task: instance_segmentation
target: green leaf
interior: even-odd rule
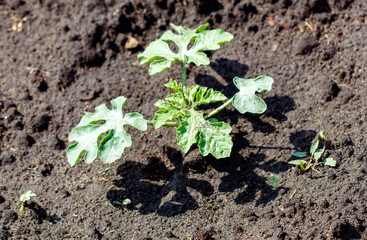
[[[20,201],[22,202],[29,201],[32,197],[36,197],[36,194],[31,191],[27,191],[27,192],[22,194],[20,197]]]
[[[317,140],[313,142],[310,148],[310,153],[312,157],[315,153],[319,145],[319,140]]]
[[[103,104],[96,108],[94,113],[86,113],[82,118],[79,124],[70,132],[69,139],[72,144],[68,147],[67,152],[68,162],[73,166],[79,161],[81,156],[85,153],[84,158],[87,163],[90,163],[95,160],[98,154],[103,163],[110,163],[120,158],[125,148],[131,146],[131,138],[129,134],[127,134],[123,127],[125,124],[130,125],[142,131],[147,130],[147,122],[140,113],[129,113],[124,116],[122,110],[127,98],[119,97],[111,101],[112,105],[112,110],[110,110]],[[107,135],[101,140],[102,135],[107,133]]]
[[[186,93],[185,93],[187,98],[191,104],[195,102],[195,100],[196,94],[199,88],[199,86],[198,85],[194,85],[192,86],[188,89]]]
[[[318,135],[318,140],[321,142],[325,142],[326,138],[325,132],[322,130],[321,130]]]
[[[205,123],[202,116],[202,118],[200,118],[200,113],[198,112],[194,112],[195,115],[191,115],[183,117],[181,124],[177,129],[177,141],[180,148],[183,152],[187,153],[193,144],[197,143],[197,137],[196,137],[202,124]],[[203,115],[202,112],[201,115]]]
[[[276,177],[273,175],[271,175],[270,178],[272,182],[276,182]]]
[[[326,158],[323,160],[323,164],[328,166],[335,167],[336,165],[336,161],[332,158]]]
[[[259,97],[255,96],[255,91],[260,93],[266,91],[270,91],[273,83],[273,78],[266,76],[260,76],[253,79],[244,79],[237,77],[234,78],[233,81],[235,85],[240,91],[234,95],[232,103],[235,108],[242,114],[247,112],[260,114],[264,112],[267,108],[265,101]]]
[[[299,160],[295,160],[289,161],[289,165],[290,164],[296,165],[307,164],[307,161],[302,159],[297,159]]]
[[[182,107],[186,105],[185,100],[185,98],[183,94],[181,93],[174,93],[176,94],[171,94],[166,97],[165,100],[166,100],[173,103],[177,104],[181,107]]]
[[[195,106],[212,103],[220,101],[223,101],[227,99],[225,95],[218,91],[214,91],[213,89],[209,89],[208,91],[207,87],[201,87],[197,93],[196,95]]]
[[[182,92],[183,90],[182,85],[180,82],[179,84],[175,81],[171,81],[163,85],[169,88],[174,90],[176,92]]]
[[[178,144],[181,150],[186,153],[190,149],[193,144],[198,143],[199,150],[203,156],[207,156],[210,152],[216,159],[222,158],[229,157],[233,145],[230,134],[231,130],[231,126],[223,122],[219,122],[213,119],[205,120],[202,112],[191,110],[191,115],[184,117],[182,123],[177,129],[177,138]]]
[[[202,155],[207,156],[210,152],[216,159],[229,157],[230,155],[233,144],[230,134],[232,129],[230,125],[226,123],[222,122],[216,122],[218,123],[205,124],[200,130],[198,137],[199,138],[198,143],[199,149]]]
[[[173,62],[177,60],[178,60],[178,55],[172,52],[168,44],[162,40],[158,39],[149,44],[149,45],[145,50],[143,53],[138,54],[138,58],[142,58],[140,64],[144,64],[149,62],[153,62],[152,63],[149,68],[149,74],[152,75],[160,72],[170,67]]]
[[[293,156],[298,157],[300,158],[307,157],[307,153],[305,152],[295,152],[293,155]]]
[[[158,73],[170,67],[174,61],[179,61],[182,63],[195,63],[197,66],[202,65],[209,65],[210,62],[208,57],[201,51],[217,50],[221,44],[223,44],[229,41],[233,38],[233,35],[220,29],[212,30],[205,30],[209,24],[202,25],[195,29],[192,29],[172,24],[169,25],[178,33],[176,34],[169,30],[164,33],[161,38],[154,41],[147,47],[143,53],[138,54],[138,58],[142,58],[140,64],[144,64],[152,61],[149,70],[150,75]],[[178,53],[173,53],[168,44],[168,42],[174,42],[178,47]],[[187,49],[192,41],[195,41],[191,48]]]
[[[313,156],[316,161],[317,161],[322,157],[323,151],[321,149],[317,149],[319,150],[316,150]]]
[[[158,100],[155,104],[156,107],[160,108],[159,110],[155,112],[155,115],[153,120],[153,124],[155,128],[156,129],[160,127],[166,123],[167,122],[182,115],[183,115],[182,108],[174,105],[173,103],[161,100]]]
[[[198,66],[203,65],[209,65],[210,61],[208,57],[201,51],[209,51],[218,50],[221,44],[228,42],[233,39],[233,35],[220,29],[214,29],[216,30],[204,31],[198,35],[192,47],[188,50],[186,54],[186,58],[188,63],[194,63]]]

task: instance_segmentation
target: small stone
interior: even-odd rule
[[[128,35],[127,40],[125,44],[125,48],[129,49],[133,49],[139,46],[139,43],[137,39],[131,36],[129,36]]]
[[[295,45],[296,50],[296,54],[300,54],[303,55],[311,53],[313,48],[317,46],[318,44],[316,36],[315,36],[311,34],[305,34],[301,36],[300,36],[296,42]]]

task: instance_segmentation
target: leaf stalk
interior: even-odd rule
[[[211,112],[206,116],[204,117],[205,119],[206,120],[213,116],[214,115],[218,113],[232,103],[233,99],[233,97],[227,101],[217,108]]]
[[[178,123],[174,122],[167,122],[161,126],[174,127],[178,127],[179,125]],[[153,121],[147,121],[147,125],[149,125],[154,126],[154,125]]]
[[[181,77],[182,83],[184,87],[185,91],[187,88],[186,75],[185,62],[181,62]]]

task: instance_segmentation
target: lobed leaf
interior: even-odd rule
[[[156,129],[160,127],[166,123],[167,122],[182,115],[183,115],[182,108],[183,107],[176,106],[172,103],[167,101],[159,100],[155,103],[155,106],[159,108],[159,110],[155,112],[155,115],[153,120],[153,124],[155,128]],[[174,97],[172,94],[172,98]]]
[[[213,123],[205,125],[205,127],[201,128],[199,135],[198,145],[200,151],[203,156],[207,156],[210,152],[216,159],[222,158],[229,157],[232,149],[233,143],[231,139],[230,133],[232,129],[230,125],[226,123],[222,122],[216,122],[218,123]]]
[[[237,77],[234,78],[233,81],[235,85],[240,91],[234,95],[232,103],[235,108],[242,114],[247,112],[260,114],[264,112],[267,108],[265,101],[259,97],[255,96],[255,91],[260,93],[266,91],[270,91],[273,83],[273,78],[266,76],[260,76],[253,79],[244,79]]]
[[[198,143],[199,150],[203,156],[207,156],[210,152],[216,159],[230,157],[231,149],[233,145],[230,134],[231,130],[231,126],[223,122],[219,122],[213,119],[209,120],[205,120],[202,112],[195,111],[191,110],[191,115],[184,117],[180,125],[177,129],[177,141],[180,148],[183,152],[187,153],[193,144]]]
[[[186,59],[188,63],[194,63],[198,66],[203,65],[209,65],[210,61],[206,54],[202,51],[209,51],[218,50],[221,44],[228,42],[233,39],[233,35],[220,29],[214,29],[216,30],[204,31],[198,35],[193,46],[189,49],[185,55]]]
[[[94,113],[86,113],[82,118],[79,124],[69,133],[69,141],[73,143],[68,147],[67,152],[68,162],[73,166],[78,162],[83,154],[84,152],[84,158],[87,163],[90,163],[94,161],[98,154],[103,163],[110,163],[120,158],[125,148],[131,146],[131,136],[124,130],[123,126],[127,124],[145,132],[147,128],[147,122],[140,113],[129,113],[124,116],[122,110],[127,99],[123,97],[119,97],[111,101],[112,106],[112,110],[110,110],[103,104],[96,108]],[[106,134],[102,139],[100,138]]]
[[[208,57],[201,51],[217,50],[221,44],[223,44],[229,41],[233,38],[233,35],[220,29],[212,30],[206,30],[209,24],[202,25],[195,29],[192,29],[172,24],[169,25],[179,34],[174,33],[170,30],[166,31],[161,37],[161,38],[154,41],[146,48],[144,52],[138,54],[138,58],[142,58],[140,64],[151,62],[149,69],[149,74],[152,75],[160,72],[170,67],[173,62],[178,61],[182,63],[195,63],[197,66],[202,65],[209,65],[210,62]],[[173,53],[168,44],[170,42],[175,43],[178,47],[178,53]],[[187,49],[192,41],[195,41],[190,49]]]

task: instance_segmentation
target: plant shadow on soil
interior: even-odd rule
[[[155,212],[161,216],[171,217],[185,212],[189,210],[197,209],[199,204],[190,193],[188,188],[194,189],[202,195],[206,197],[212,196],[214,192],[214,187],[209,182],[192,178],[188,176],[190,171],[198,174],[202,174],[210,170],[219,173],[227,173],[219,179],[221,180],[218,187],[219,192],[233,192],[240,188],[240,192],[234,200],[235,204],[244,204],[256,200],[256,206],[267,203],[277,197],[280,189],[289,190],[281,187],[274,189],[266,184],[267,179],[254,172],[255,168],[269,169],[274,167],[273,162],[269,162],[264,161],[266,157],[264,154],[251,154],[245,158],[237,152],[249,145],[243,134],[236,134],[234,138],[235,145],[230,158],[218,160],[211,156],[203,157],[199,156],[193,160],[185,161],[186,156],[183,156],[181,152],[171,147],[164,147],[163,150],[169,161],[174,167],[172,168],[167,167],[163,159],[152,157],[148,159],[148,164],[144,165],[140,163],[130,161],[123,164],[118,167],[117,172],[122,178],[116,181],[115,186],[122,189],[112,189],[106,193],[106,197],[114,207],[122,207],[115,202],[121,202],[127,198],[132,200],[129,209],[138,211],[143,214],[149,214]],[[285,171],[289,168],[283,164],[283,166],[277,166],[278,171]],[[214,174],[213,178],[218,174]]]

